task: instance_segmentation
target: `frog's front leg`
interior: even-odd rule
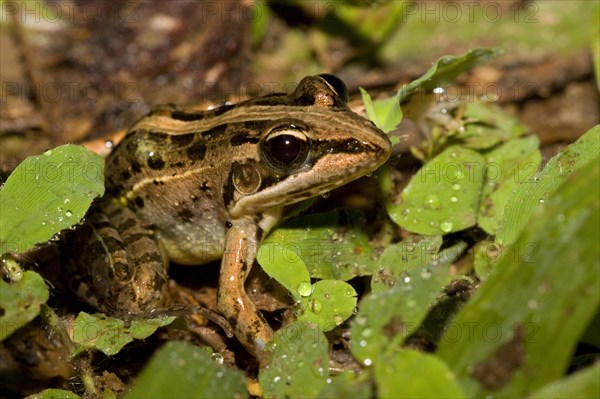
[[[219,283],[218,306],[221,312],[233,326],[237,337],[244,346],[258,359],[261,364],[267,363],[269,359],[269,352],[266,345],[272,340],[273,331],[247,295],[244,286],[247,277],[255,259],[261,231],[259,226],[254,221],[244,219],[240,221],[233,221],[227,233],[225,250],[222,260]]]

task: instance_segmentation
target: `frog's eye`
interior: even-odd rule
[[[341,79],[334,75],[330,74],[321,74],[317,75],[324,80],[336,93],[339,97],[343,99],[346,104],[349,100],[349,96],[347,88],[345,84]]]
[[[270,131],[264,138],[261,144],[261,153],[264,160],[274,168],[284,172],[295,169],[302,165],[308,157],[310,145],[307,135],[297,125],[289,124],[291,125],[281,126]]]

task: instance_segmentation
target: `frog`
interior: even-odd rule
[[[74,289],[77,295],[96,308],[110,314],[139,315],[162,306],[167,295],[169,262],[199,267],[220,260],[217,302],[217,309],[231,325],[236,337],[249,352],[262,362],[269,358],[268,344],[273,340],[273,329],[247,295],[244,285],[255,260],[260,243],[281,219],[290,205],[321,195],[374,171],[388,159],[392,148],[388,137],[370,121],[348,108],[348,92],[344,82],[335,75],[323,74],[303,78],[291,93],[273,93],[233,104],[226,104],[206,110],[170,105],[156,107],[135,123],[106,159],[105,174],[106,195],[96,203],[87,218],[88,234],[79,242],[82,277]]]

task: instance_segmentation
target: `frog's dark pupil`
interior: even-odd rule
[[[278,135],[268,141],[268,150],[273,158],[284,164],[290,164],[297,158],[302,149],[304,142],[296,137],[291,135]]]

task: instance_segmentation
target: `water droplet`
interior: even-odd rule
[[[68,198],[67,197],[64,201],[65,206],[66,205],[70,203],[72,201]]]
[[[454,183],[451,187],[452,190],[457,191],[461,189],[461,185],[457,183],[455,185]]]
[[[58,207],[58,212],[62,212],[61,213],[63,212],[63,208],[62,207]]]
[[[112,140],[106,140],[104,144],[105,147],[109,149],[112,149],[114,144]]]
[[[53,151],[49,149],[50,150],[46,150],[43,154],[46,156],[48,156],[52,155],[52,153]]]
[[[69,217],[73,216],[73,214],[71,210],[66,210],[65,212],[65,216]]]
[[[371,328],[366,328],[362,331],[361,335],[365,338],[366,338],[370,337],[372,335],[373,331]]]
[[[310,310],[314,313],[319,314],[323,307],[323,303],[320,301],[316,299],[312,299],[309,304]]]
[[[543,198],[541,198],[540,197],[539,202],[543,204],[545,202]]]
[[[276,383],[278,382],[282,379],[281,378],[280,376],[275,376],[273,380],[275,384]]]
[[[370,358],[366,358],[365,360],[364,358],[363,364],[366,366],[370,366],[372,364],[372,360]]]
[[[45,220],[44,219],[41,223],[43,227],[44,226],[47,225],[47,221]]]
[[[353,288],[349,287],[348,286],[345,293],[347,297],[352,297],[356,296],[356,293]]]
[[[424,200],[424,206],[431,209],[435,209],[439,208],[440,204],[439,198],[435,195],[428,195]]]
[[[367,345],[367,341],[363,340],[362,340],[359,342],[359,346],[362,347],[366,347]]]
[[[211,359],[216,363],[219,364],[223,364],[224,360],[223,356],[219,353],[214,353],[211,355]]]
[[[337,325],[339,325],[343,323],[344,321],[343,317],[339,315],[335,315],[333,318],[334,323]]]
[[[426,279],[425,280],[430,278],[432,274],[430,270],[426,268],[425,268],[420,272],[422,273],[420,275],[422,279]]]
[[[297,290],[298,294],[303,297],[308,297],[311,293],[312,291],[312,287],[310,283],[305,281],[299,284]]]
[[[443,232],[447,233],[453,230],[453,224],[451,221],[445,220],[440,222],[440,230]]]
[[[536,300],[532,299],[528,301],[528,308],[532,310],[537,309],[538,307],[538,302]]]
[[[410,283],[411,279],[411,278],[406,272],[402,272],[400,275],[401,278],[404,283],[406,284]]]
[[[458,202],[458,198],[456,196],[452,196],[450,199],[451,202],[454,203]]]
[[[321,197],[326,199],[329,198],[330,194],[330,192],[325,192],[327,193],[323,193],[321,196]]]

